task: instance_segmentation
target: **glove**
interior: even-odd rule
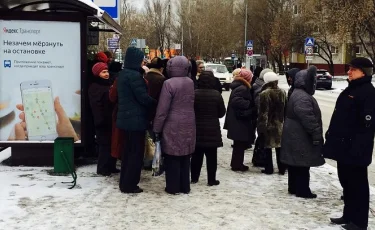
[[[160,141],[161,135],[160,133],[155,133],[154,136],[155,134],[155,138],[154,142],[156,142]]]

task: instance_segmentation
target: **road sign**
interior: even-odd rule
[[[253,40],[248,40],[246,43],[247,49],[247,54],[246,52],[247,56],[252,56],[253,54]]]
[[[120,14],[120,0],[92,0],[93,2],[94,3],[103,10],[107,12],[113,19],[119,20]]]
[[[313,55],[314,51],[313,52],[313,47],[309,46],[307,46],[306,49],[306,55],[310,56]]]
[[[132,39],[131,40],[130,46],[135,47],[137,46],[137,39],[134,38]]]
[[[107,45],[108,49],[112,49],[111,50],[120,48],[119,45],[119,40],[115,38],[108,38],[107,41]]]
[[[305,40],[305,46],[314,46],[315,44],[315,39],[311,37],[307,37]]]
[[[252,40],[248,40],[246,44],[247,47],[253,47],[253,41]]]

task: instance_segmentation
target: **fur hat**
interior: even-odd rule
[[[148,66],[148,68],[160,69],[164,67],[164,64],[162,59],[158,57],[154,57],[151,61],[147,66]]]
[[[349,66],[360,69],[366,76],[372,76],[373,74],[373,68],[374,68],[373,64],[368,58],[362,57],[357,57],[359,58],[354,58],[349,64]]]
[[[264,74],[264,82],[267,83],[277,81],[279,80],[279,76],[276,73],[272,72],[268,72]]]
[[[169,78],[178,77],[187,77],[189,73],[189,70],[190,64],[187,58],[183,56],[176,56],[168,61],[167,66],[167,71]]]
[[[96,54],[96,60],[100,62],[106,63],[108,62],[108,58],[107,56],[104,52],[100,52]]]
[[[108,68],[107,64],[102,62],[100,62],[96,63],[92,68],[92,71],[94,76],[98,77],[100,73],[104,70],[108,70]]]
[[[267,69],[263,69],[260,74],[259,77],[259,79],[264,80],[264,75],[269,72],[273,72],[272,69],[266,68]]]
[[[244,79],[248,82],[251,82],[252,81],[253,73],[249,70],[245,69],[241,69],[241,70],[239,74],[239,78],[240,77]]]

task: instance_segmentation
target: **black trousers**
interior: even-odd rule
[[[306,167],[288,166],[288,189],[289,193],[304,197],[310,195],[311,191],[309,186],[310,178],[310,167]]]
[[[178,193],[186,193],[186,194],[190,192],[190,155],[184,156],[175,156],[164,154],[164,162],[166,182],[166,186],[165,190],[169,193],[175,194]]]
[[[122,192],[129,192],[133,191],[138,188],[138,184],[140,180],[145,148],[145,131],[125,131],[124,133],[125,143],[125,147],[122,156],[121,170],[119,187]]]
[[[231,164],[231,168],[236,169],[242,168],[244,164],[244,157],[245,151],[248,147],[248,142],[244,141],[234,141],[232,153]]]
[[[111,145],[109,144],[99,144],[99,150],[98,148],[99,154],[98,153],[97,174],[102,173],[104,174],[113,172],[116,168],[116,163],[117,159],[112,157],[111,154]]]
[[[368,174],[367,166],[356,166],[346,165],[338,162],[337,164],[338,174],[339,180],[343,188],[344,198],[344,206],[343,215],[344,219],[353,223],[359,227],[363,228],[367,228],[368,224],[369,206],[369,199],[370,195],[369,191]]]
[[[273,168],[272,149],[270,148],[266,148],[265,150],[264,148],[265,154],[265,171],[268,173],[273,173],[274,169]],[[281,148],[275,148],[276,152],[277,165],[280,173],[285,173],[286,167],[282,162],[281,164],[280,156],[281,152]]]
[[[191,161],[191,180],[194,181],[198,181],[199,179],[202,166],[203,162],[204,155],[206,156],[206,160],[207,174],[208,182],[213,182],[216,180],[217,162],[217,148],[202,148],[196,147],[195,151],[192,156]]]

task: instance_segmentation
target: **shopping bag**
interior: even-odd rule
[[[160,141],[156,141],[155,144],[155,152],[153,158],[152,164],[152,168],[153,176],[159,176],[163,174],[163,160],[162,156],[161,147]]]

